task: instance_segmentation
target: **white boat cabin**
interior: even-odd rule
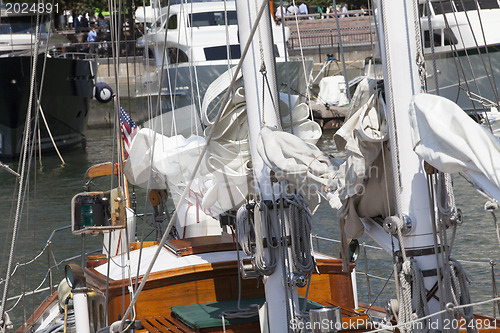
[[[177,4],[162,8],[156,11],[156,19],[149,32],[141,42],[142,46],[148,45],[149,58],[154,58],[157,66],[162,66],[162,52],[166,42],[166,57],[165,64],[171,64],[189,62],[215,61],[220,60],[226,61],[229,59],[236,60],[240,58],[241,54],[239,43],[236,8],[234,1],[218,1],[214,2],[200,2],[181,5]],[[285,56],[285,45],[283,41],[282,27],[277,27],[274,21],[272,22],[276,56],[281,57]],[[285,40],[291,35],[289,29],[285,28]],[[141,8],[141,17],[144,17],[144,9]],[[145,22],[152,19],[146,16]],[[148,10],[147,13],[155,13]]]
[[[496,0],[484,0],[480,1],[472,0],[463,0],[441,1],[435,0],[430,2],[430,9],[427,5],[427,1],[421,0],[419,3],[419,10],[421,17],[423,46],[427,54],[431,52],[431,42],[436,53],[445,52],[450,52],[452,44],[458,51],[466,49],[494,45],[500,43],[500,34],[498,34],[500,27],[500,2]],[[428,18],[430,15],[433,34],[431,41],[429,22]]]

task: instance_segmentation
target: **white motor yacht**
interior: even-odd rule
[[[423,45],[426,62],[427,80],[429,90],[456,102],[467,112],[481,111],[492,106],[498,105],[498,87],[500,83],[500,22],[500,10],[499,3],[495,0],[476,1],[472,0],[453,0],[451,1],[431,1],[428,7],[426,1],[420,1],[420,5]],[[433,58],[435,59],[436,69],[433,69]],[[437,74],[437,91],[435,75]],[[431,56],[434,50],[435,57]]]
[[[209,2],[196,2],[188,4],[177,4],[162,8],[142,7],[137,10],[136,17],[146,23],[154,22],[146,35],[139,40],[138,45],[145,47],[149,68],[157,68],[144,79],[143,91],[145,95],[157,95],[161,85],[162,105],[162,113],[173,109],[186,108],[191,110],[194,105],[198,115],[206,91],[210,84],[224,73],[237,65],[241,55],[238,36],[236,6],[234,1],[213,1]],[[308,79],[312,70],[312,61],[286,60],[286,41],[290,35],[288,27],[277,26],[274,21],[270,20],[275,48],[276,69],[278,74],[278,87],[280,91],[298,95],[305,94]],[[255,63],[256,72],[266,69]],[[188,110],[182,109],[183,114]]]

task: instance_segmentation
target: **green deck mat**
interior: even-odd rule
[[[171,309],[174,316],[188,326],[196,329],[222,326],[222,320],[219,316],[223,311],[234,310],[238,309],[238,300],[227,300],[225,301],[220,301],[179,306],[173,306]],[[240,300],[240,308],[245,309],[254,304],[263,305],[265,301],[265,298],[249,298]],[[248,318],[239,318],[225,319],[225,325],[231,325],[250,322],[258,321],[258,315]],[[307,309],[324,307],[321,304],[308,300]],[[301,307],[303,300],[301,296]]]

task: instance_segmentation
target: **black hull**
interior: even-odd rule
[[[91,61],[59,58],[47,58],[41,101],[42,108],[49,127],[58,148],[62,149],[82,143],[85,138],[90,103],[93,93],[93,69],[94,65]],[[12,158],[19,155],[23,144],[22,142],[30,91],[32,59],[28,57],[0,58],[0,157]],[[41,137],[41,146],[43,152],[54,149],[41,116],[39,120]],[[41,55],[38,59],[36,84],[38,91],[40,86],[44,59]],[[32,120],[32,126],[34,123],[36,102],[33,99]]]

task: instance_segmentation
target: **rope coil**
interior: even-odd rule
[[[302,274],[310,274],[314,268],[314,261],[312,255],[312,249],[310,236],[312,225],[312,215],[308,208],[307,203],[301,194],[292,194],[285,197],[285,202],[289,205],[288,212],[288,216],[285,214],[288,219],[291,231],[291,248],[293,263],[296,270]]]
[[[283,210],[283,214],[279,214],[284,220],[285,224],[289,226],[290,230],[290,244],[288,244],[287,235],[280,236],[279,232],[273,225],[271,218],[271,209],[267,202],[261,202],[241,206],[237,211],[236,224],[238,237],[238,241],[244,253],[248,256],[253,256],[256,268],[262,275],[269,275],[273,273],[276,268],[279,248],[286,245],[290,246],[291,257],[293,264],[293,273],[305,275],[309,275],[314,270],[314,260],[312,254],[312,248],[310,235],[312,226],[312,215],[308,208],[307,203],[302,195],[291,194],[277,202],[272,204],[273,209]]]

